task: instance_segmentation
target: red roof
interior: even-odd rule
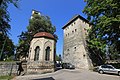
[[[35,38],[38,37],[45,37],[55,39],[53,35],[49,33],[45,32],[38,32],[40,33],[36,33],[34,36]]]

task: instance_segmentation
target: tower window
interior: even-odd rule
[[[69,51],[69,49],[66,50]]]
[[[78,29],[75,29],[75,33],[77,30]]]
[[[76,51],[76,47],[74,47],[74,51]]]
[[[67,34],[66,35],[67,37]]]
[[[76,24],[76,22],[73,23]]]
[[[69,25],[67,28],[69,29]]]
[[[68,35],[69,37],[69,32]]]
[[[73,24],[70,25],[73,26]]]

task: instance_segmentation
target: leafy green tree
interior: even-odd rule
[[[0,0],[0,57],[2,61],[4,57],[5,58],[4,56],[8,57],[12,56],[10,55],[13,54],[14,50],[13,52],[14,48],[13,50],[14,46],[13,43],[11,39],[9,39],[8,35],[9,31],[11,28],[10,23],[9,25],[10,20],[10,16],[8,11],[7,10],[9,4],[13,4],[16,8],[17,6],[17,4],[18,0]]]
[[[10,19],[9,12],[7,11],[8,5],[8,4],[12,3],[10,4],[15,4],[13,5],[17,7],[17,4],[18,0],[0,0],[0,31],[5,34],[9,33],[8,32],[11,28],[10,23],[9,25]]]
[[[57,61],[62,61],[62,59],[60,53],[58,57],[57,53],[55,59]]]
[[[19,61],[20,58],[25,58],[29,55],[27,54],[29,51],[30,42],[32,38],[32,36],[27,32],[22,32],[20,36],[19,37],[19,45],[17,47],[16,54],[17,52],[16,57]]]
[[[99,55],[100,60],[104,61],[105,59],[105,54],[106,50],[105,49],[107,44],[109,47],[109,53],[111,56],[115,55],[119,55],[120,53],[120,47],[117,46],[120,46],[120,0],[85,0],[86,4],[87,3],[83,11],[88,17],[88,19],[93,25],[89,31],[88,42],[87,40],[88,44],[88,46],[89,50],[93,53],[91,54]],[[113,59],[114,59],[114,57],[110,57]]]
[[[58,61],[59,61],[59,57],[56,53],[55,60]]]
[[[53,35],[57,40],[57,36],[53,33],[56,31],[55,25],[54,27],[51,22],[49,17],[47,16],[45,16],[37,14],[33,14],[31,19],[29,21],[29,26],[28,24],[27,31],[26,32],[22,32],[20,36],[19,37],[19,44],[17,48],[17,54],[20,59],[20,55],[22,57],[27,57],[28,54],[27,54],[29,50],[30,44],[30,42],[32,38],[34,35],[35,34],[39,32],[47,32],[53,34]]]
[[[5,36],[3,34],[0,34],[0,53],[2,51],[2,54],[0,54],[0,57],[1,59],[0,60],[12,60],[13,59],[12,57],[13,57],[14,54],[14,49],[15,49],[15,47],[11,39],[9,39],[9,37]],[[4,48],[3,48],[4,47]],[[3,49],[3,50],[2,50]]]
[[[48,16],[44,16],[36,14],[33,14],[33,18],[29,20],[29,26],[27,27],[28,31],[33,33],[34,34],[38,32],[48,32],[52,34],[54,34],[54,33],[56,30],[55,26],[53,26],[51,22],[49,17]]]

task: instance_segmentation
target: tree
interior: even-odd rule
[[[0,54],[0,60],[12,60],[12,57],[14,54],[15,47],[11,39],[8,38],[10,37],[5,36],[2,34],[0,34],[0,53],[2,50],[2,54]],[[3,47],[4,45],[4,49]]]
[[[34,34],[38,32],[48,32],[52,34],[54,34],[54,33],[56,30],[55,26],[53,26],[51,22],[49,17],[47,16],[39,15],[37,14],[33,14],[33,18],[29,20],[29,26],[27,27],[28,31],[28,32],[32,32],[32,34]]]
[[[17,4],[18,0],[0,0],[0,34],[1,32],[0,37],[1,40],[0,41],[1,46],[0,44],[0,57],[2,61],[4,57],[5,56],[10,57],[11,55],[11,53],[12,55],[14,51],[12,50],[14,50],[14,46],[12,41],[13,40],[9,39],[8,35],[9,31],[11,28],[10,23],[9,25],[10,20],[10,16],[8,10],[7,12],[8,4],[12,3],[10,4],[13,4],[16,8],[17,6]]]
[[[10,23],[9,25],[10,19],[9,12],[7,11],[8,5],[9,4],[11,3],[14,4],[15,7],[17,7],[17,4],[18,0],[0,0],[0,31],[5,34],[9,33],[8,32],[11,28]]]
[[[56,53],[55,60],[58,61],[62,61],[61,55],[59,53],[59,57]]]
[[[56,39],[57,39],[57,37],[54,33],[56,30],[55,26],[53,26],[51,22],[49,17],[47,16],[40,15],[38,14],[33,14],[31,19],[29,21],[29,25],[27,27],[27,31],[21,33],[21,35],[19,37],[19,44],[17,48],[17,54],[19,58],[20,56],[23,57],[27,57],[28,54],[27,53],[29,52],[30,42],[32,38],[36,33],[41,32],[47,32],[53,34]]]
[[[88,17],[87,19],[93,24],[92,28],[89,30],[89,34],[87,42],[88,42],[88,47],[91,52],[93,52],[93,54],[98,55],[99,55],[99,56],[101,60],[105,60],[105,49],[107,44],[109,47],[109,52],[111,53],[109,53],[112,57],[112,55],[116,55],[120,54],[120,47],[117,46],[120,46],[120,0],[85,0],[86,4],[87,3],[83,11]],[[114,57],[111,58],[114,59]]]
[[[27,54],[29,51],[30,42],[32,38],[32,36],[27,32],[22,32],[20,36],[19,37],[19,45],[15,47],[17,47],[16,54],[17,52],[16,57],[17,59],[24,58],[25,58],[29,55]]]

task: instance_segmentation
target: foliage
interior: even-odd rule
[[[14,48],[16,47],[14,45],[11,39],[9,39],[9,37],[5,36],[3,34],[0,34],[0,44],[2,44],[2,45],[0,45],[0,53],[2,49],[3,48],[2,54],[0,54],[1,57],[1,60],[5,59],[5,60],[9,60],[12,59],[12,56],[14,55]],[[4,48],[3,47],[4,47]]]
[[[17,52],[16,56],[18,59],[22,56],[23,57],[27,57],[28,56],[27,52],[28,54],[31,38],[32,40],[32,36],[28,34],[30,33],[27,32],[22,32],[20,36],[19,37],[19,45],[17,47],[16,54]]]
[[[55,59],[57,61],[62,61],[61,55],[58,56],[57,53]]]
[[[36,14],[34,14],[32,19],[29,20],[29,26],[27,27],[28,31],[33,33],[34,34],[38,32],[48,32],[52,34],[54,34],[55,30],[56,30],[55,27],[56,26],[53,26],[51,22],[49,17],[48,16],[44,16]]]
[[[9,4],[11,3],[15,5],[14,6],[18,7],[17,6],[17,4],[18,0],[0,0],[0,31],[5,34],[8,33],[8,32],[11,28],[10,23],[9,25],[10,19],[9,12],[7,11],[8,5]]]
[[[96,52],[93,54],[99,54],[103,61],[104,58],[105,59],[106,44],[107,45],[109,46],[109,53],[111,56],[115,54],[117,55],[120,54],[120,47],[117,46],[120,46],[120,39],[119,41],[120,37],[120,0],[85,0],[86,4],[87,3],[83,11],[86,15],[87,13],[88,19],[93,25],[90,30],[89,32],[88,41],[88,46],[90,50],[91,48],[92,52]],[[113,57],[112,57],[113,59],[115,58]]]
[[[56,53],[55,60],[58,61],[59,61],[59,57]]]
[[[11,39],[9,39],[8,35],[9,31],[11,28],[10,23],[9,25],[10,20],[10,16],[8,10],[7,12],[8,4],[13,4],[16,8],[17,6],[17,4],[18,0],[0,0],[0,57],[2,61],[5,57],[5,59],[10,59],[11,55],[13,55],[14,51],[14,47],[13,43]]]
[[[53,33],[56,31],[55,26],[53,26],[51,22],[49,17],[47,16],[45,16],[37,14],[33,14],[31,19],[29,21],[29,25],[27,27],[27,31],[26,32],[22,32],[20,36],[19,37],[19,45],[17,47],[17,57],[20,58],[20,56],[23,57],[25,57],[29,55],[27,53],[29,52],[30,42],[32,39],[32,38],[36,33],[41,32],[47,32],[53,34],[57,40],[57,36]]]

